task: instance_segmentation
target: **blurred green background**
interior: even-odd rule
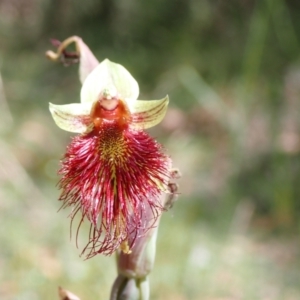
[[[57,299],[57,287],[61,285],[84,299],[107,299],[116,274],[114,257],[99,256],[87,261],[79,257],[80,251],[69,238],[68,210],[57,212],[59,208],[56,170],[71,135],[58,129],[52,120],[48,110],[48,101],[61,104],[79,101],[80,85],[76,66],[64,67],[46,60],[43,52],[52,48],[49,38],[64,39],[75,34],[81,37],[100,60],[108,58],[125,66],[139,82],[141,92],[140,99],[158,99],[169,93],[171,103],[165,120],[150,132],[164,145],[183,175],[180,181],[180,197],[173,209],[164,215],[159,232],[156,263],[150,278],[152,300],[179,300],[280,299],[289,300],[300,299],[300,74],[300,0],[201,0],[155,0],[149,1],[117,0],[0,0],[0,199],[0,299],[16,300]]]

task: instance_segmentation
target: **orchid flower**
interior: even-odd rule
[[[162,193],[168,193],[168,183],[170,178],[171,160],[164,152],[162,146],[149,136],[145,129],[152,127],[160,123],[165,116],[169,100],[167,96],[159,100],[137,100],[139,93],[139,87],[137,82],[123,66],[106,59],[99,63],[90,50],[81,38],[74,36],[61,43],[55,43],[58,47],[57,52],[47,51],[47,57],[53,60],[61,59],[65,61],[80,60],[79,74],[82,85],[79,103],[60,105],[50,103],[50,111],[57,126],[64,130],[80,134],[73,138],[66,150],[59,172],[61,176],[59,183],[61,194],[59,200],[63,201],[63,207],[72,207],[71,220],[80,212],[81,216],[79,227],[86,219],[90,224],[90,234],[83,253],[87,252],[88,258],[100,253],[109,255],[118,250],[128,254],[138,238],[154,227],[164,208],[164,204],[161,200]],[[72,43],[76,44],[76,52],[70,53],[65,49]]]

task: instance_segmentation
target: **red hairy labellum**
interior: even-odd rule
[[[163,209],[163,205],[159,199],[163,191],[166,191],[169,177],[170,158],[163,153],[161,146],[143,130],[135,130],[130,127],[130,115],[125,104],[120,99],[113,109],[109,110],[101,104],[101,101],[96,102],[91,113],[94,126],[92,132],[74,137],[68,147],[59,172],[62,176],[58,186],[62,189],[60,200],[64,202],[63,207],[73,206],[72,219],[80,211],[82,216],[79,227],[85,218],[92,224],[88,243],[82,252],[87,254],[88,258],[100,253],[109,255],[120,248],[129,252],[138,236],[146,233],[153,225]],[[149,210],[152,212],[149,220]]]

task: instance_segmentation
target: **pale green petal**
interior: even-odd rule
[[[161,122],[164,117],[166,113],[169,101],[169,97],[167,96],[160,100],[139,100],[130,104],[129,108],[132,115],[132,121],[131,126],[136,129],[146,129],[154,126]]]
[[[112,62],[107,59],[105,59],[90,73],[84,82],[81,91],[81,103],[92,103],[96,101],[101,93],[105,90],[108,89],[116,90],[120,98],[125,100],[131,103],[132,102],[137,99],[139,92],[139,87],[137,82],[131,75],[122,65],[118,64]]]
[[[64,130],[71,132],[78,133],[86,133],[92,130],[93,124],[90,118],[90,113],[92,104],[88,103],[82,104],[78,103],[63,105],[55,105],[49,102],[49,108],[53,118],[57,126]]]

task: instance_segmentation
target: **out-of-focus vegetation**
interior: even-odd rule
[[[48,111],[48,101],[59,104],[79,101],[80,84],[77,75],[77,65],[66,68],[45,60],[44,52],[50,48],[49,38],[63,39],[75,34],[81,36],[100,60],[106,57],[125,66],[140,83],[141,99],[154,99],[169,94],[171,101],[168,113],[163,123],[152,130],[152,134],[163,143],[183,174],[180,184],[180,198],[172,210],[164,215],[159,233],[157,259],[151,278],[152,299],[176,300],[197,299],[221,300],[230,299],[300,299],[300,245],[299,241],[300,189],[300,2],[296,0],[234,0],[230,1],[164,0],[141,1],[89,0],[84,1],[58,0],[0,0],[0,71],[2,80],[0,89],[0,299],[17,300],[56,299],[56,289],[59,284],[79,295],[83,299],[108,299],[109,291],[116,275],[114,259],[100,256],[87,261],[80,258],[74,242],[69,241],[68,211],[56,212],[59,208],[56,170],[71,135],[56,128]]]

